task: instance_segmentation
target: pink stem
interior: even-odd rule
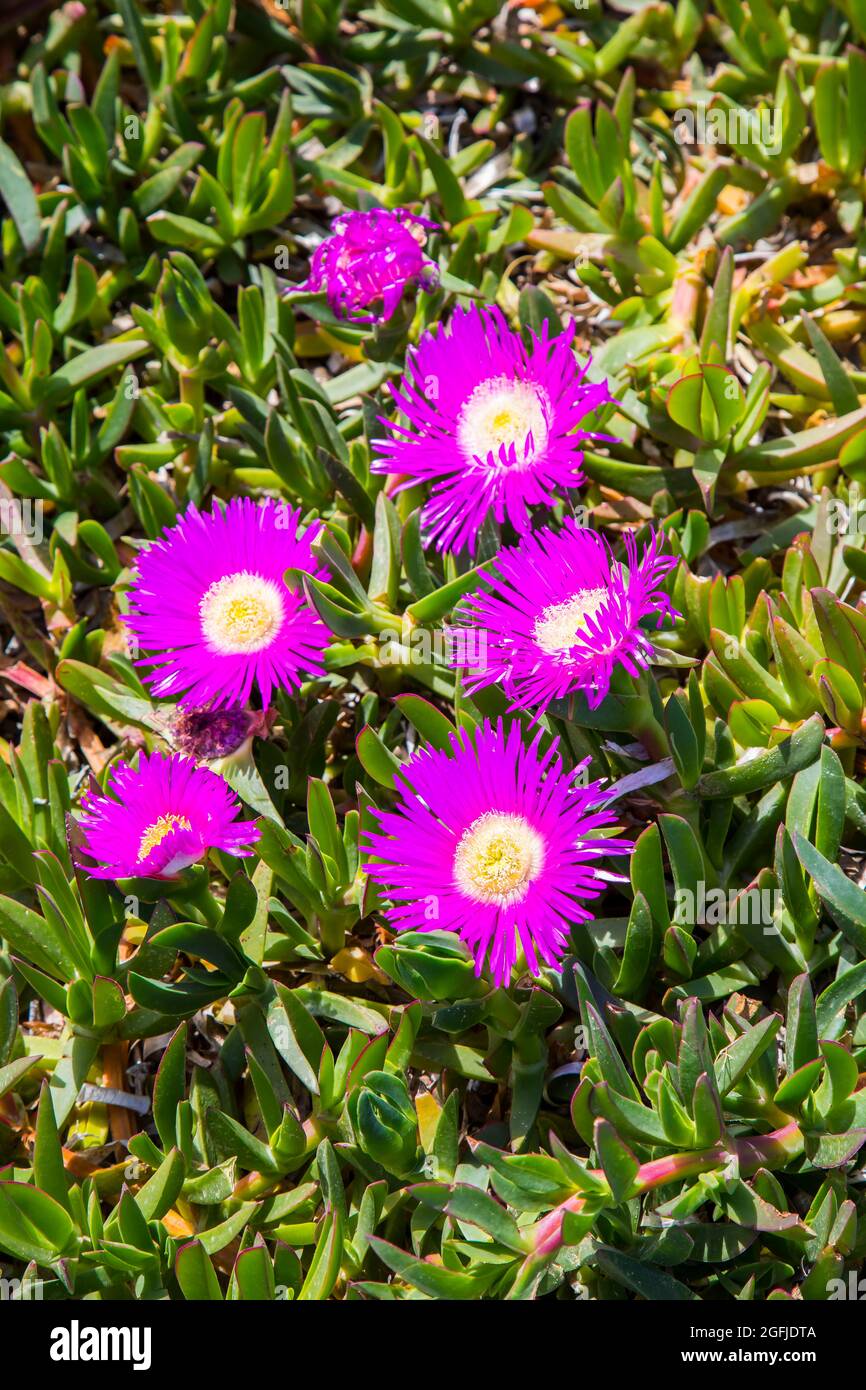
[[[733,1146],[717,1145],[703,1151],[675,1154],[643,1164],[635,1175],[634,1195],[645,1192],[674,1181],[695,1176],[723,1165],[733,1152],[738,1156],[741,1174],[749,1175],[761,1168],[781,1167],[802,1151],[803,1139],[798,1125],[793,1121],[784,1127],[763,1136],[734,1141]],[[580,1212],[587,1198],[581,1194],[575,1194],[539,1221],[530,1232],[531,1260],[535,1263],[554,1254],[562,1243],[562,1227],[565,1214]],[[604,1179],[602,1170],[591,1170],[593,1176]]]

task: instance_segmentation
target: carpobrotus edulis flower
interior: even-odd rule
[[[150,668],[143,677],[158,697],[182,696],[186,706],[245,706],[255,684],[266,707],[275,688],[296,689],[305,678],[323,674],[322,656],[332,637],[300,591],[285,584],[286,570],[303,570],[317,578],[329,579],[328,571],[314,560],[310,549],[319,527],[299,531],[300,512],[269,499],[263,503],[238,498],[205,514],[192,507],[139,556],[130,595],[130,613],[123,618],[146,654],[135,664]]]
[[[77,823],[84,837],[79,866],[94,878],[114,880],[132,877],[170,879],[203,858],[212,847],[236,856],[248,856],[259,834],[256,822],[235,819],[242,805],[223,779],[186,757],[155,752],[140,756],[137,766],[121,760],[110,771],[105,791],[87,791],[82,798],[82,815]]]
[[[390,320],[406,289],[420,285],[430,291],[438,282],[438,267],[423,254],[427,232],[436,228],[437,224],[403,209],[388,210],[373,209],[368,211],[344,213],[334,221],[332,235],[319,244],[312,255],[309,277],[298,289],[326,293],[330,308],[337,317],[361,323],[383,323]]]
[[[506,732],[501,722],[495,728],[486,722],[472,735],[452,736],[449,751],[422,750],[408,761],[395,779],[400,800],[395,810],[376,812],[380,829],[365,833],[364,849],[373,859],[365,868],[390,904],[386,914],[395,930],[441,930],[457,933],[472,950],[479,975],[486,959],[495,985],[508,983],[520,949],[534,974],[542,961],[555,968],[567,948],[569,924],[592,919],[585,903],[599,896],[605,885],[596,865],[603,856],[631,851],[631,844],[605,833],[615,816],[599,803],[603,793],[599,783],[582,784],[566,771],[554,745],[542,753],[539,734],[527,748],[516,723]]]
[[[427,481],[432,489],[421,514],[424,541],[451,551],[476,548],[478,534],[488,514],[522,532],[530,525],[530,506],[552,506],[563,490],[577,488],[583,480],[581,441],[602,436],[579,427],[587,415],[611,399],[607,383],[588,383],[573,354],[574,322],[557,338],[548,339],[546,322],[527,350],[520,335],[510,330],[498,308],[481,308],[457,309],[446,327],[434,326],[407,355],[406,371],[399,385],[389,388],[408,424],[384,421],[390,437],[375,442],[381,456],[373,464],[374,471],[401,475],[400,488]]]
[[[485,635],[484,665],[467,676],[467,690],[500,682],[514,704],[544,709],[551,701],[583,690],[592,709],[598,706],[609,690],[614,669],[619,664],[634,678],[649,665],[651,649],[641,621],[654,615],[657,628],[667,619],[677,616],[660,585],[677,560],[660,553],[659,535],[654,534],[640,555],[632,533],[625,533],[626,565],[618,564],[604,538],[571,520],[557,533],[547,530],[526,536],[516,547],[502,551],[476,591],[463,602],[460,617]]]

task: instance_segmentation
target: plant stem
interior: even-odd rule
[[[222,909],[209,890],[205,881],[201,887],[186,895],[186,901],[199,912],[209,926],[218,926],[222,919]]]
[[[342,950],[345,944],[346,932],[342,914],[331,914],[323,912],[318,915],[319,933],[321,944],[328,955],[332,957]]]
[[[783,1167],[803,1151],[803,1137],[798,1125],[793,1121],[782,1128],[763,1136],[735,1141],[730,1145],[720,1144],[701,1151],[675,1154],[640,1165],[634,1180],[634,1195],[638,1195],[671,1182],[693,1177],[725,1166],[733,1153],[737,1155],[741,1174],[748,1176],[763,1167],[770,1169]],[[529,1233],[531,1252],[529,1259],[534,1263],[551,1258],[562,1245],[562,1227],[565,1214],[580,1212],[586,1200],[585,1194],[576,1193],[535,1224]],[[602,1170],[593,1170],[593,1176],[604,1179]]]
[[[192,407],[194,414],[193,428],[197,434],[201,431],[204,420],[204,408],[205,392],[203,379],[193,372],[181,371],[179,378],[181,401]],[[198,458],[198,442],[187,444],[183,454],[183,463],[187,478],[194,473]]]
[[[658,762],[670,756],[667,736],[664,729],[652,713],[648,713],[645,719],[636,724],[632,731],[643,745],[653,761]]]
[[[650,671],[643,671],[636,686],[636,693],[642,697],[638,703],[638,711],[633,716],[629,731],[641,742],[653,761],[661,761],[670,756],[670,749],[666,731],[656,716],[655,709],[658,705],[658,701],[654,702],[653,695],[656,689],[654,677]]]
[[[228,1206],[229,1210],[236,1210],[238,1205],[255,1198],[264,1196],[278,1189],[288,1175],[302,1166],[312,1156],[321,1140],[330,1134],[330,1126],[324,1122],[321,1116],[312,1115],[303,1124],[307,1142],[304,1151],[282,1166],[281,1171],[276,1173],[249,1172],[235,1184]]]

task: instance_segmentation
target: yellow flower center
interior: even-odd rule
[[[170,813],[160,817],[146,829],[141,839],[138,856],[138,862],[145,860],[148,856],[162,841],[169,834],[177,827],[187,830],[191,830],[191,824],[185,816]]]
[[[258,575],[244,571],[222,578],[211,585],[202,598],[199,608],[203,634],[209,644],[221,654],[236,654],[257,652],[268,647],[278,632],[284,616],[283,600],[276,584]]]
[[[488,379],[476,387],[460,412],[457,430],[458,442],[465,456],[486,459],[491,452],[498,458],[500,448],[504,445],[507,453],[515,446],[515,467],[529,467],[534,456],[524,457],[524,447],[528,434],[532,434],[535,455],[541,452],[546,444],[548,433],[545,410],[549,403],[546,393],[536,385],[502,376]]]
[[[464,833],[457,847],[454,862],[454,877],[459,888],[468,896],[478,902],[506,906],[520,901],[525,897],[529,884],[540,874],[544,861],[543,839],[524,817],[511,813],[487,812],[475,820]]]
[[[514,438],[515,433],[519,426],[519,421],[514,410],[506,407],[496,413],[490,422],[491,435],[498,441],[506,442]]]
[[[570,599],[562,603],[551,605],[545,609],[535,623],[533,630],[533,636],[537,646],[548,655],[557,655],[567,652],[574,644],[580,630],[586,626],[587,619],[595,615],[607,597],[607,590],[599,587],[579,591]]]

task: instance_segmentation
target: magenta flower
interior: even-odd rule
[[[632,533],[625,533],[626,565],[617,563],[604,539],[570,519],[560,532],[543,531],[525,537],[517,547],[502,551],[482,580],[482,587],[462,603],[461,613],[470,627],[455,630],[466,646],[483,647],[483,658],[467,678],[467,690],[499,682],[516,705],[543,707],[578,690],[585,691],[591,708],[597,707],[608,692],[614,670],[618,663],[634,678],[649,665],[651,648],[640,622],[656,614],[656,626],[677,615],[659,585],[677,560],[659,553],[659,537],[655,533],[640,557]]]
[[[148,654],[135,664],[155,668],[144,676],[157,696],[183,695],[186,706],[228,707],[246,704],[256,683],[266,707],[275,688],[296,689],[305,677],[322,674],[322,654],[332,638],[299,590],[288,587],[283,576],[288,569],[302,570],[322,580],[330,577],[314,560],[310,548],[319,528],[298,531],[300,512],[270,499],[261,504],[237,498],[204,514],[191,506],[176,524],[139,556],[130,596],[130,613],[123,619]]]
[[[501,721],[495,729],[485,722],[473,735],[452,735],[450,752],[425,749],[413,756],[395,778],[400,801],[396,810],[377,812],[380,831],[364,833],[363,847],[376,860],[365,867],[391,905],[386,914],[396,930],[445,930],[457,933],[473,951],[479,975],[487,955],[495,984],[508,983],[520,946],[533,973],[537,973],[539,958],[555,968],[567,948],[569,923],[592,919],[584,901],[598,897],[605,885],[595,863],[605,855],[630,851],[632,845],[604,834],[615,816],[599,806],[600,784],[579,785],[564,769],[554,744],[542,754],[539,733],[528,749],[515,722],[505,734]]]
[[[375,443],[383,456],[373,463],[374,471],[401,474],[400,488],[429,481],[432,490],[421,514],[425,542],[450,550],[475,549],[480,528],[489,514],[523,533],[530,525],[529,506],[552,506],[563,490],[577,487],[583,481],[581,440],[605,437],[579,428],[580,421],[611,398],[606,383],[588,384],[572,353],[574,321],[560,337],[548,340],[546,322],[528,350],[519,334],[509,330],[500,309],[473,307],[455,311],[447,327],[435,326],[407,354],[407,369],[399,387],[389,387],[408,425],[383,421],[391,436]]]
[[[77,821],[86,841],[80,854],[96,862],[78,865],[94,878],[115,880],[130,877],[169,879],[199,860],[213,847],[232,855],[247,856],[259,835],[255,821],[236,821],[240,803],[223,779],[209,770],[197,767],[192,759],[156,752],[141,756],[137,768],[123,760],[110,770],[107,791],[86,792],[82,798],[83,816]]]
[[[434,229],[439,225],[400,208],[393,211],[375,209],[365,212],[348,212],[335,219],[333,233],[314,250],[308,279],[297,289],[315,292],[325,290],[330,307],[337,317],[361,323],[383,323],[391,318],[406,289],[420,283],[427,290],[433,290],[438,282],[438,267],[423,254],[426,231]],[[360,310],[371,310],[364,316],[359,316]]]

